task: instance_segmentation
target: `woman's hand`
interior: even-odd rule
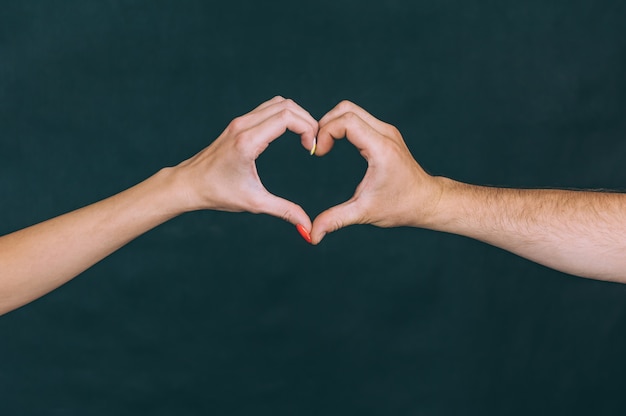
[[[184,211],[207,209],[237,212],[245,211],[272,215],[294,224],[301,224],[310,230],[311,224],[310,218],[300,206],[292,202],[276,196],[266,190],[258,175],[255,161],[271,142],[289,130],[301,136],[302,144],[306,149],[311,149],[318,131],[318,123],[309,113],[291,100],[280,97],[275,97],[256,108],[249,113],[234,119],[219,137],[208,147],[190,159],[183,162],[174,168],[178,179],[177,183]]]

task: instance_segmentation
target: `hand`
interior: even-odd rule
[[[271,194],[262,184],[257,171],[255,161],[271,142],[289,130],[301,136],[302,145],[308,149],[312,148],[318,129],[318,123],[311,115],[291,100],[280,97],[275,97],[256,108],[249,113],[233,120],[219,137],[209,146],[198,154],[175,167],[180,196],[185,211],[205,209],[239,212],[265,213],[281,218],[293,224],[302,224],[305,228],[310,229],[311,223],[309,217],[299,205]]]
[[[346,138],[357,148],[368,163],[367,171],[351,199],[323,212],[314,220],[311,235],[313,244],[318,244],[326,234],[352,224],[371,224],[381,227],[410,226],[426,226],[436,210],[443,188],[438,179],[427,174],[412,157],[399,131],[393,126],[378,120],[358,106],[345,100],[329,112],[319,121],[319,131],[317,137],[317,155],[322,156],[330,151],[336,139]]]

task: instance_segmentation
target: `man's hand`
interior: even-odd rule
[[[508,189],[469,185],[446,178],[429,176],[411,156],[397,129],[376,119],[362,109],[349,102],[343,102],[319,121],[318,155],[324,155],[331,149],[334,139],[345,137],[358,148],[368,163],[366,174],[351,199],[320,214],[313,222],[312,239],[314,244],[319,243],[325,234],[351,224],[371,224],[382,227],[407,226],[421,227],[470,237],[504,249],[541,264],[570,274],[598,279],[626,282],[626,194],[548,189]]]
[[[276,96],[245,115],[234,119],[220,136],[208,147],[190,159],[183,162],[174,168],[179,181],[180,197],[185,211],[208,209],[236,212],[246,211],[254,213],[264,213],[279,217],[293,224],[301,224],[310,230],[311,225],[310,218],[299,205],[271,194],[262,184],[257,171],[255,161],[270,143],[288,130],[300,135],[304,148],[311,149],[318,130],[318,123],[311,115],[291,100]]]
[[[330,151],[336,139],[346,138],[357,148],[368,163],[368,168],[354,195],[350,200],[324,211],[314,220],[311,235],[313,244],[318,244],[326,234],[352,224],[371,224],[381,227],[410,226],[423,227],[428,225],[430,218],[434,214],[443,189],[438,179],[427,174],[414,159],[404,142],[400,133],[396,128],[375,118],[360,107],[348,101],[343,101],[320,120],[316,155],[323,156]]]

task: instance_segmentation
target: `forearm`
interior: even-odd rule
[[[427,227],[438,230],[467,236],[491,244],[552,268],[575,275],[599,279],[626,282],[626,195],[617,193],[557,190],[506,189],[474,186],[439,178],[443,185],[443,191],[436,215]]]
[[[255,164],[256,159],[270,144],[287,130],[299,134],[305,148],[313,143],[318,127],[317,121],[307,112],[291,100],[278,96],[263,103],[247,114],[234,119],[219,137],[210,145],[189,159],[172,168],[164,169],[145,181],[121,193],[100,202],[0,238],[0,315],[24,304],[56,288],[140,235],[160,224],[184,212],[205,209],[239,212],[243,211],[273,215],[304,227],[311,227],[310,218],[299,205],[269,193],[261,183]]]
[[[143,233],[181,213],[175,202],[172,169],[165,169],[145,181],[121,193],[99,202],[8,235],[0,237],[0,315],[37,298],[61,285]]]

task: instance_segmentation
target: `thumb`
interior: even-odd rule
[[[301,224],[307,229],[311,229],[311,220],[304,210],[298,205],[290,201],[267,192],[259,209],[260,213],[268,214],[282,219],[294,225]]]
[[[352,200],[351,200],[335,206],[321,213],[315,218],[311,232],[312,244],[316,245],[323,239],[326,234],[333,232],[350,225],[361,223],[361,216],[357,208],[357,204]]]

